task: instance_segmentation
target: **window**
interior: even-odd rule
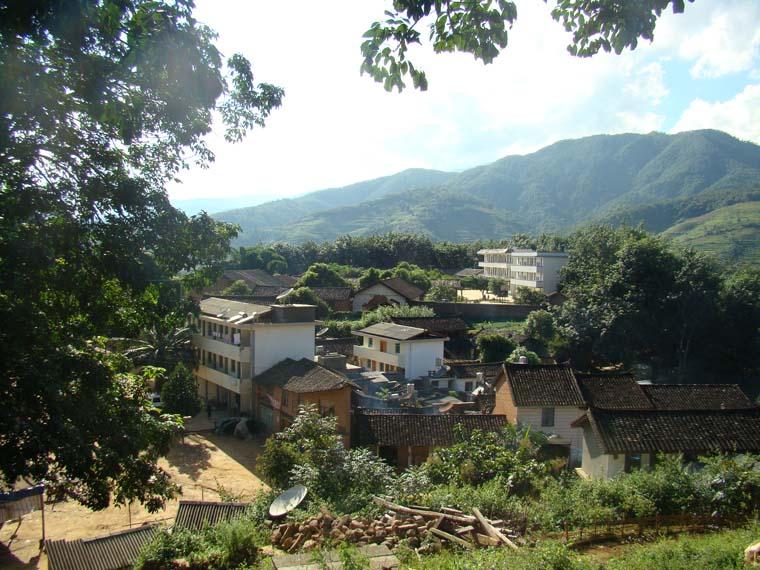
[[[395,343],[395,352],[396,354],[400,354],[401,350],[401,346],[400,343]]]
[[[387,352],[387,341],[381,340],[380,343],[380,351],[383,352]]]
[[[555,408],[551,407],[552,408],[542,408],[541,413],[541,427],[553,427],[555,424]]]
[[[466,382],[465,383],[465,392],[471,392],[473,389],[473,383],[472,381],[468,381]]]
[[[367,337],[367,345],[368,347],[372,347],[373,345],[373,339],[371,337]]]
[[[625,464],[624,468],[625,472],[629,473],[634,470],[640,470],[642,467],[642,459],[640,454],[627,454],[625,457]]]

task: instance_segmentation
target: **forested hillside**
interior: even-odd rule
[[[340,235],[371,235],[394,231],[419,233],[436,240],[459,241],[479,239],[498,239],[516,233],[564,232],[590,221],[636,224],[643,223],[649,230],[661,232],[682,221],[726,206],[760,199],[760,147],[718,131],[704,130],[671,135],[661,133],[604,135],[561,141],[526,156],[512,156],[456,174],[435,171],[415,170],[342,188],[311,193],[301,197],[218,214],[217,219],[241,224],[243,231],[236,244],[241,245],[267,241],[300,242],[330,240]]]

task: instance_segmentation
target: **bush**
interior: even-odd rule
[[[201,410],[202,404],[198,395],[196,382],[190,370],[183,363],[178,363],[162,386],[161,393],[161,397],[164,408],[164,412],[179,414],[185,416],[193,416]]]
[[[235,281],[222,291],[222,295],[229,296],[239,296],[252,295],[254,291],[247,285],[245,281],[241,279]]]
[[[307,304],[316,306],[316,314],[317,318],[324,318],[328,316],[331,310],[329,306],[326,302],[316,295],[314,291],[308,287],[303,286],[295,289],[289,294],[281,300],[281,304]]]
[[[478,336],[476,341],[479,358],[481,362],[496,362],[503,361],[516,349],[516,343],[511,339],[501,334],[495,333],[487,333]]]
[[[537,310],[530,313],[526,319],[525,328],[525,332],[529,337],[546,345],[555,337],[556,329],[553,316],[547,310]]]
[[[424,299],[431,301],[448,302],[457,301],[457,291],[454,287],[443,285],[435,285],[429,289]]]
[[[519,286],[513,296],[513,299],[516,304],[533,305],[546,305],[548,300],[546,294],[541,290],[528,287]]]
[[[429,307],[418,305],[414,306],[410,305],[401,305],[397,306],[389,305],[387,306],[381,306],[374,310],[364,313],[361,320],[358,324],[360,328],[364,328],[380,322],[387,322],[394,317],[435,317],[435,312]]]
[[[520,363],[520,357],[525,356],[527,360],[527,364],[534,365],[540,364],[541,361],[538,355],[534,352],[529,350],[523,346],[519,346],[506,358],[507,362],[514,363]]]
[[[368,506],[373,495],[388,493],[395,482],[393,470],[390,466],[366,449],[345,449],[341,438],[337,431],[335,417],[321,417],[314,405],[301,408],[293,423],[282,432],[273,435],[267,440],[264,452],[259,460],[259,467],[263,475],[273,486],[281,488],[302,483],[317,497],[329,502],[337,512],[355,512]]]

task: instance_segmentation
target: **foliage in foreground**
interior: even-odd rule
[[[309,489],[311,497],[327,502],[335,512],[351,513],[369,506],[373,495],[384,494],[389,491],[394,481],[393,469],[367,449],[345,449],[342,439],[338,433],[334,416],[322,417],[314,405],[303,406],[291,425],[283,431],[273,435],[267,440],[264,452],[259,460],[259,466],[263,475],[274,487],[285,488],[291,485],[302,484]]]
[[[199,397],[195,380],[191,371],[183,364],[179,363],[175,367],[164,384],[161,391],[161,398],[166,412],[179,414],[183,416],[193,416],[201,410],[202,405]]]
[[[171,561],[181,558],[187,561],[191,568],[206,568],[220,570],[239,570],[253,568],[259,558],[259,545],[265,543],[267,539],[266,530],[256,518],[247,515],[232,521],[204,527],[201,531],[191,531],[186,529],[170,531],[162,530],[157,532],[150,543],[143,550],[135,565],[135,570],[168,570],[175,567]]]

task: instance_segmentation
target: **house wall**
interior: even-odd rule
[[[493,414],[506,416],[507,420],[512,424],[517,424],[517,409],[514,404],[510,386],[502,372],[497,380],[495,386],[495,404]]]
[[[555,434],[570,442],[570,465],[581,465],[582,461],[583,435],[581,429],[572,427],[571,423],[584,413],[582,409],[575,407],[555,407],[554,427],[541,427],[542,407],[518,407],[517,412],[517,424],[528,426],[533,430],[549,434]]]
[[[405,378],[410,379],[428,375],[429,371],[435,370],[443,364],[444,350],[444,339],[425,339],[402,343],[401,350],[405,353]]]
[[[402,469],[412,465],[420,465],[426,461],[431,451],[431,447],[415,446],[397,446],[397,466]]]
[[[315,348],[315,327],[313,321],[304,323],[285,323],[258,325],[255,329],[253,336],[253,353],[254,375],[260,374],[286,358],[297,360],[304,358],[313,359]]]
[[[541,258],[544,264],[543,269],[544,282],[543,287],[543,291],[548,294],[557,291],[560,279],[560,270],[568,261],[568,257],[564,256],[560,257],[551,257],[547,256]]]
[[[363,310],[364,305],[377,295],[381,295],[385,297],[390,301],[394,301],[401,305],[407,305],[407,299],[381,283],[379,283],[357,293],[353,300],[352,308],[354,312],[359,312]]]
[[[610,479],[625,471],[626,454],[605,454],[600,447],[592,430],[587,423],[581,430],[583,451],[581,468],[593,479]],[[648,469],[651,464],[651,454],[643,453],[641,456],[641,464],[643,469]]]

